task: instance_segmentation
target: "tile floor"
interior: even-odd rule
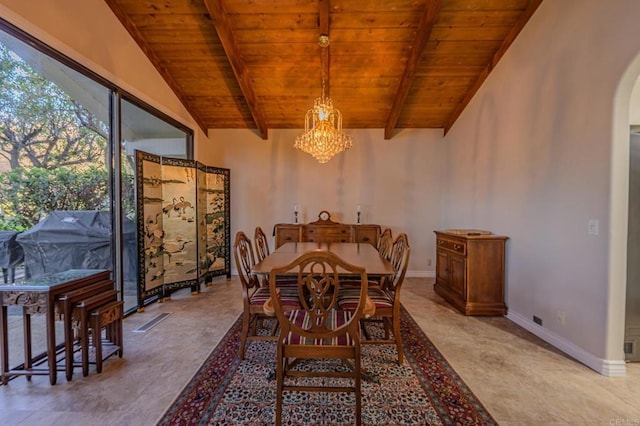
[[[125,351],[123,359],[111,358],[106,361],[101,376],[93,372],[84,379],[77,368],[72,382],[66,382],[63,372],[58,374],[58,384],[50,387],[47,376],[35,376],[30,383],[23,377],[18,377],[5,386],[0,386],[0,425],[154,425],[242,310],[238,280],[221,280],[194,297],[186,291],[176,293],[170,302],[152,305],[125,320]],[[501,425],[640,425],[640,364],[629,364],[627,378],[607,378],[572,360],[505,318],[501,317],[466,317],[459,314],[433,293],[431,278],[408,278],[403,289],[403,303],[445,357]],[[171,314],[145,334],[132,331],[163,312]],[[21,331],[20,316],[10,317],[13,327]],[[20,354],[12,352],[12,359],[20,359]],[[38,317],[34,317],[34,328],[38,327]]]

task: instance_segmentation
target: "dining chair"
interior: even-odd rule
[[[368,295],[375,305],[375,314],[370,318],[361,319],[363,325],[369,322],[378,322],[383,324],[384,334],[383,338],[369,336],[365,327],[362,328],[366,338],[361,343],[366,344],[396,344],[398,359],[398,364],[402,365],[404,357],[400,327],[400,295],[402,284],[404,280],[410,255],[410,248],[407,235],[401,232],[393,243],[390,252],[390,261],[393,266],[394,274],[384,277],[381,287],[375,287],[368,285]],[[338,295],[338,304],[343,310],[355,310],[359,302],[359,295],[356,286],[345,286]],[[392,331],[393,339],[390,335],[390,328]]]
[[[240,231],[235,235],[234,252],[237,271],[242,285],[243,309],[243,315],[239,358],[244,359],[247,340],[274,340],[277,324],[276,322],[268,335],[257,335],[258,325],[265,319],[270,317],[263,307],[270,297],[269,287],[260,285],[259,279],[251,270],[255,262],[254,254],[251,241],[244,232]],[[295,309],[300,306],[296,289],[282,289],[280,296],[286,310]]]
[[[392,246],[393,242],[392,232],[390,228],[386,228],[380,235],[378,240],[377,249],[381,256],[388,260],[389,260]]]
[[[270,254],[269,246],[267,237],[261,227],[257,226],[255,229],[254,235],[255,249],[257,257],[257,261],[260,262]]]
[[[270,274],[270,290],[274,301],[275,313],[281,328],[277,341],[276,368],[276,425],[282,425],[283,401],[283,392],[349,392],[355,394],[355,424],[361,425],[361,383],[362,377],[359,321],[361,317],[367,293],[367,276],[365,268],[348,263],[330,251],[317,249],[303,254],[287,265],[273,268]],[[355,309],[347,311],[342,310],[336,305],[340,284],[339,271],[357,274],[365,285],[361,286],[359,299]],[[287,313],[282,301],[276,296],[278,276],[291,275],[297,276],[297,289],[301,302],[301,308]],[[319,365],[313,360],[333,360],[340,360],[337,367],[350,360],[352,368],[329,369],[326,363]],[[350,379],[348,383],[343,381],[344,377]],[[338,381],[330,380],[336,377]]]

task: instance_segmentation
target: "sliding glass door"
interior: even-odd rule
[[[177,158],[190,159],[191,134],[177,124],[171,124],[167,118],[162,119],[126,99],[122,99],[120,114],[120,162],[122,189],[122,227],[124,234],[122,250],[123,254],[123,292],[125,303],[125,308],[137,306],[137,270],[138,264],[135,256],[138,247],[135,233],[137,220],[136,213],[135,187],[143,183],[135,181],[135,172],[136,150],[151,153],[156,155]],[[151,229],[154,221],[158,222],[158,218],[145,218],[146,229]]]

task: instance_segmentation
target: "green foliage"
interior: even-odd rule
[[[103,168],[93,166],[85,169],[71,168],[59,168],[52,170],[37,168],[24,169],[20,168],[0,175],[0,193],[4,194],[0,201],[0,230],[12,230],[23,231],[28,229],[54,210],[101,210],[109,208],[109,198],[108,187],[109,179],[108,172]]]
[[[11,170],[21,167],[38,167],[52,169],[62,166],[68,166],[105,160],[106,147],[108,138],[108,125],[85,107],[76,101],[52,81],[35,70],[19,56],[0,42],[0,157],[4,157]],[[108,90],[104,90],[104,106],[108,105]]]

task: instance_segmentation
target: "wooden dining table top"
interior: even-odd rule
[[[392,275],[394,271],[392,264],[381,256],[375,247],[367,243],[328,243],[306,242],[287,242],[268,255],[263,261],[256,263],[252,269],[253,272],[260,275],[269,274],[272,268],[278,266],[283,266],[291,262],[302,254],[313,250],[320,249],[329,250],[340,257],[347,262],[354,265],[363,266],[369,276],[379,276]]]

